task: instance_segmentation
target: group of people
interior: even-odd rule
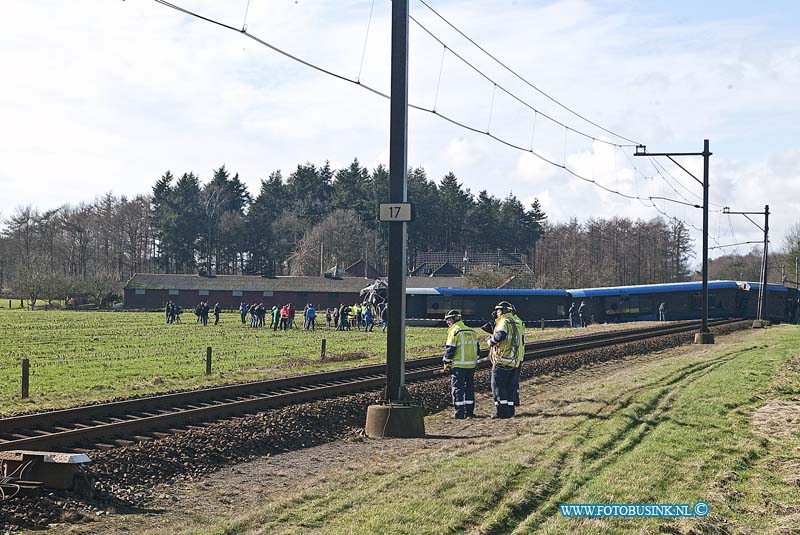
[[[276,305],[269,309],[262,303],[254,303],[249,305],[243,302],[238,306],[242,325],[247,325],[249,315],[249,326],[255,328],[265,327],[267,316],[269,317],[269,323],[268,327],[274,331],[281,330],[285,331],[290,329],[297,328],[295,321],[295,308],[292,303],[288,303],[279,307]],[[308,308],[312,309],[310,313],[314,318],[314,308],[309,304],[304,315],[306,319],[304,323],[304,328],[308,328]]]
[[[195,308],[194,312],[196,317],[196,323],[200,323],[204,326],[208,325],[210,311],[212,313],[212,308],[208,302],[204,301],[199,303]],[[213,314],[215,318],[214,325],[218,325],[220,320],[221,308],[220,304],[216,303],[213,308]]]
[[[492,363],[491,386],[495,407],[493,418],[511,418],[520,404],[519,393],[520,372],[524,357],[524,322],[517,316],[515,308],[509,302],[501,301],[494,309],[492,315],[493,321],[485,325],[481,328],[492,335],[485,340],[489,347],[489,355]],[[444,316],[448,326],[447,339],[443,358],[444,370],[450,374],[452,395],[454,407],[454,418],[461,419],[473,417],[475,412],[474,375],[479,353],[479,344],[475,331],[463,323],[461,313],[457,310],[451,310]]]
[[[167,324],[176,323],[181,323],[180,315],[181,315],[183,311],[182,308],[170,300],[166,303],[165,308],[165,319]]]
[[[570,327],[587,327],[589,322],[589,308],[586,301],[581,301],[580,305],[576,306],[576,302],[572,302],[570,307],[568,310],[568,316]]]
[[[386,329],[388,311],[386,306],[378,307],[379,313],[375,312],[371,306],[364,304],[349,305],[341,304],[338,307],[324,309],[325,328],[339,330],[363,330],[371,333],[376,323],[376,315],[381,318],[383,330]],[[267,326],[267,317],[269,321],[268,327],[276,331],[298,328],[295,318],[296,312],[294,305],[290,303],[280,306],[274,306],[270,309],[262,303],[247,304],[242,302],[239,307],[241,322],[245,326],[249,322],[250,327],[257,328]],[[317,324],[318,308],[310,303],[303,308],[303,330],[315,331]]]
[[[216,326],[219,322],[221,312],[221,308],[219,302],[214,305],[213,310],[208,302],[200,302],[194,309],[194,313],[196,317],[196,323],[200,323],[205,326],[209,323],[209,315],[213,312],[215,319],[214,323]],[[181,316],[183,309],[171,300],[166,303],[164,308],[166,324],[181,323]]]
[[[326,317],[327,327],[331,329],[331,320],[333,323],[333,327],[337,330],[343,331],[345,330],[349,331],[353,329],[360,330],[367,332],[372,332],[376,321],[376,315],[381,318],[382,330],[386,330],[388,311],[386,306],[378,306],[378,312],[373,311],[372,307],[366,304],[355,304],[351,306],[342,304],[332,310],[326,310]]]

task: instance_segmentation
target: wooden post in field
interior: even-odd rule
[[[212,363],[212,347],[208,346],[207,348],[206,355],[206,367],[205,374],[207,375],[211,375]]]
[[[325,360],[326,354],[326,339],[324,338],[322,338],[321,345],[321,360]]]
[[[22,361],[22,368],[21,391],[21,395],[22,399],[27,399],[29,396],[29,376],[30,368],[29,359],[25,358]]]

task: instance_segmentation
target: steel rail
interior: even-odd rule
[[[205,423],[233,416],[366,391],[380,390],[385,384],[385,365],[369,365],[334,371],[188,391],[18,416],[0,419],[0,450],[61,448],[77,444],[97,444],[114,437],[127,441],[129,437],[177,428],[196,423]],[[525,361],[696,330],[700,322],[682,322],[662,326],[616,331],[542,341],[526,344]],[[441,375],[441,356],[434,356],[407,361],[406,382],[428,381]],[[479,366],[487,366],[486,351],[482,351]],[[738,320],[719,320],[713,323],[718,325]]]

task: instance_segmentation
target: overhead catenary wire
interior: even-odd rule
[[[242,27],[242,31],[246,31],[247,25],[247,19],[249,11],[250,3],[251,0],[247,0],[245,12]]]
[[[710,250],[714,249],[718,249],[732,247],[737,247],[742,245],[753,244],[760,244],[764,242],[756,240],[754,241],[747,241],[716,246],[712,247],[709,247]]]
[[[435,93],[433,109],[434,113],[437,110],[438,98],[441,82],[442,77],[445,58],[447,51],[447,46],[443,47],[443,48],[439,72],[437,80],[437,84]]]
[[[409,103],[409,108],[433,114],[454,125],[477,134],[485,135],[507,147],[531,154],[547,164],[561,169],[576,178],[609,193],[631,200],[649,201],[649,206],[672,220],[681,221],[671,216],[655,205],[654,199],[695,207],[695,205],[664,197],[632,195],[604,185],[592,178],[586,177],[566,165],[566,161],[562,164],[543,155],[530,148],[526,148],[506,139],[501,138],[490,131],[483,131],[476,127],[467,124],[431,108],[427,108],[421,105]],[[250,33],[246,29],[240,29],[182,7],[165,0],[153,0],[154,2],[187,15],[210,23],[219,27],[239,33],[275,52],[316,71],[340,80],[351,83],[387,100],[391,98],[389,94],[355,79],[350,78],[303,59]],[[540,111],[526,104],[535,113],[534,117],[541,115],[560,125],[564,128],[590,139],[604,143],[620,149],[624,152],[623,148],[633,146],[613,143],[585,134],[549,117]],[[508,92],[498,84],[495,86],[515,98],[513,94]],[[437,41],[446,46],[441,40],[434,36]],[[493,83],[496,83],[482,73],[481,74]],[[696,226],[683,222],[698,230]],[[450,53],[456,54],[450,49]]]
[[[361,60],[360,63],[358,75],[355,81],[359,82],[362,74],[366,53],[369,38],[371,23],[372,19],[374,10],[374,0],[372,0],[371,6],[368,19]]]
[[[593,121],[562,103],[532,83],[502,61],[492,54],[486,49],[471,38],[431,6],[424,0],[419,0],[424,6],[460,35],[506,70],[525,84],[549,100],[570,113],[584,121],[615,137],[622,139],[631,143],[638,144],[636,141],[610,130]]]
[[[648,156],[648,158],[656,172],[662,179],[666,185],[670,187],[675,193],[677,195],[682,199],[687,202],[692,202],[672,185],[661,172],[656,164],[656,160],[652,156]]]
[[[698,199],[702,199],[702,195],[691,189],[687,187],[679,180],[667,170],[665,166],[655,158],[651,156],[648,156],[649,159],[658,172],[659,170],[661,175],[666,181],[667,177],[671,178],[673,182],[683,190],[694,197]]]
[[[439,44],[449,49],[452,54],[477,74],[493,85],[514,100],[523,106],[536,111],[541,115],[556,124],[588,139],[610,145],[621,147],[631,147],[636,146],[634,142],[626,144],[615,143],[592,135],[572,127],[539,110],[522,98],[510,90],[482,71],[455,50],[416,19],[413,15],[409,15],[409,19]]]

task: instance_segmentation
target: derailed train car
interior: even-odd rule
[[[569,296],[566,290],[542,289],[488,289],[466,288],[408,288],[406,292],[406,316],[410,325],[423,325],[444,324],[443,317],[448,310],[455,309],[460,310],[467,325],[477,326],[489,321],[495,305],[500,301],[508,301],[514,305],[519,316],[528,324],[539,323],[543,319],[550,324],[564,322]]]
[[[674,283],[579,289],[568,290],[575,303],[586,301],[590,309],[590,315],[595,322],[653,321],[659,319],[659,307],[662,302],[666,305],[666,319],[671,320],[683,320],[700,319],[702,312],[702,282],[697,282]],[[709,317],[717,318],[738,316],[740,308],[739,285],[736,281],[709,281]]]
[[[660,303],[665,303],[667,320],[685,320],[700,319],[702,312],[702,282],[692,282],[579,289],[568,290],[574,302],[586,301],[590,308],[590,314],[595,322],[614,322],[658,320]],[[709,318],[739,317],[756,318],[760,283],[726,281],[709,281]],[[774,322],[792,321],[796,315],[796,292],[777,284],[768,284],[767,303],[764,318]]]
[[[444,325],[443,316],[450,309],[461,310],[467,324],[478,326],[489,320],[494,306],[500,301],[508,301],[516,307],[520,317],[530,325],[539,324],[544,319],[547,326],[563,326],[567,324],[566,314],[570,304],[586,301],[591,321],[601,323],[659,320],[659,304],[665,303],[667,321],[700,319],[702,312],[702,282],[689,282],[564,290],[542,289],[412,288],[406,289],[406,317],[409,325]],[[752,319],[756,317],[760,283],[724,281],[709,281],[709,318],[743,317]],[[776,284],[768,284],[768,302],[764,317],[773,322],[797,322],[800,317],[799,291]],[[380,310],[385,302],[387,284],[380,280],[362,291],[366,301]]]
[[[797,289],[785,287],[779,284],[769,283],[767,287],[767,302],[763,317],[773,322],[796,322],[797,316]],[[740,308],[742,316],[748,318],[756,318],[761,287],[761,283],[747,282],[739,282],[741,304]]]

